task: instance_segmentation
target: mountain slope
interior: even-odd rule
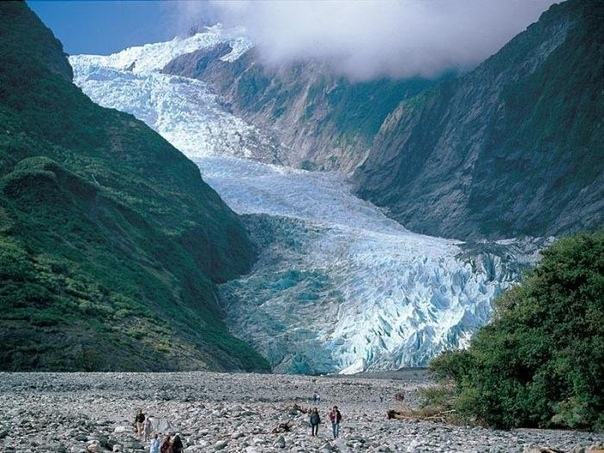
[[[595,228],[603,223],[604,203],[604,42],[604,3],[596,1],[572,0],[552,7],[537,22],[515,38],[500,51],[464,77],[444,83],[432,90],[400,104],[385,121],[366,160],[353,177],[359,195],[389,210],[389,214],[408,228],[428,234],[462,238],[558,235],[574,231]]]
[[[237,59],[224,58],[232,52],[230,43],[221,43],[176,58],[165,66],[164,73],[199,79],[209,84],[221,98],[226,108],[258,127],[270,132],[281,145],[281,151],[273,163],[312,170],[335,170],[350,171],[363,160],[375,134],[386,117],[402,100],[410,97],[433,85],[434,81],[419,78],[397,81],[385,79],[374,81],[353,83],[342,77],[336,77],[328,64],[309,60],[273,67],[264,66],[255,49],[249,49]]]
[[[0,42],[4,51],[0,73],[0,302],[2,306],[0,325],[0,362],[3,370],[71,370],[266,369],[267,363],[243,342],[232,337],[226,330],[216,303],[215,285],[248,270],[255,252],[239,219],[201,179],[198,168],[147,126],[130,115],[96,106],[71,83],[71,70],[59,43],[23,2],[5,2],[0,5]]]

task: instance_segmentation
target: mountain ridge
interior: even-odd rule
[[[227,42],[213,47],[202,49],[177,57],[164,67],[163,72],[201,80],[209,84],[220,97],[225,108],[271,134],[280,145],[281,149],[275,163],[310,170],[329,170],[352,171],[364,158],[384,118],[403,99],[408,98],[435,84],[432,80],[419,78],[397,81],[383,79],[375,81],[352,83],[345,78],[332,76],[329,64],[314,60],[291,63],[269,68],[261,65],[256,49],[252,47],[235,60],[225,61],[222,57],[230,51]]]
[[[449,235],[461,238],[536,236],[558,235],[597,227],[603,223],[604,201],[604,159],[602,119],[604,115],[601,86],[604,76],[602,65],[604,50],[596,37],[602,35],[602,3],[571,1],[551,7],[541,18],[469,74],[436,87],[433,91],[401,104],[384,123],[372,151],[353,176],[358,194],[388,209],[391,216],[411,229],[433,235]]]
[[[78,123],[88,128],[100,119],[93,108],[67,128],[60,116],[40,122],[41,130],[28,132],[13,108],[0,113],[10,132],[0,137],[9,153],[0,156],[11,170],[2,176],[6,196],[3,202],[5,275],[11,285],[4,294],[27,287],[31,294],[10,300],[10,312],[2,326],[17,324],[3,332],[2,343],[25,326],[50,336],[19,357],[17,344],[9,343],[16,361],[44,357],[43,345],[60,332],[67,332],[59,310],[48,310],[43,303],[54,302],[70,316],[90,317],[92,329],[77,328],[60,344],[79,360],[73,367],[111,368],[89,348],[100,337],[103,350],[115,351],[117,337],[128,344],[116,345],[140,362],[119,364],[124,368],[147,367],[154,369],[221,367],[240,369],[269,368],[261,357],[223,331],[223,309],[231,331],[253,343],[277,372],[346,372],[421,364],[442,348],[463,346],[480,324],[488,322],[493,297],[518,279],[519,271],[534,260],[535,247],[548,239],[523,238],[492,243],[481,239],[500,235],[483,227],[472,230],[473,217],[455,235],[467,241],[420,236],[383,217],[384,211],[396,219],[398,207],[382,203],[383,211],[352,196],[340,176],[237,161],[241,157],[311,169],[350,171],[365,160],[352,180],[369,171],[373,182],[388,179],[402,168],[410,174],[426,165],[421,153],[399,153],[401,143],[415,143],[414,152],[440,140],[439,130],[452,131],[448,116],[439,114],[459,106],[469,126],[460,133],[466,143],[494,124],[500,109],[480,124],[483,105],[496,105],[498,97],[476,98],[463,82],[473,74],[409,88],[394,84],[334,85],[319,66],[298,86],[295,79],[306,75],[304,63],[270,73],[258,68],[254,55],[243,41],[224,42],[207,35],[124,51],[108,57],[81,57],[78,64],[89,65],[79,82],[116,109],[146,113],[145,121],[195,156],[204,176],[235,206],[249,214],[238,220],[213,191],[190,192],[187,186],[199,184],[199,173],[185,157],[171,151],[132,116],[114,113],[101,122],[106,137],[70,133]],[[444,181],[445,196],[426,190],[432,216],[442,216],[446,238],[466,212],[454,196],[460,184],[473,178],[462,172],[461,178]],[[56,215],[34,202],[45,197],[60,199],[59,209],[80,214],[60,219],[60,236],[43,222],[24,221],[31,212]],[[69,252],[70,262],[39,254],[35,240],[27,248],[9,236],[57,240]],[[95,272],[87,274],[73,265],[90,243],[100,242],[111,252],[92,262]],[[476,166],[478,152],[466,156],[449,141],[453,153],[441,155],[442,174],[451,168]],[[206,90],[208,82],[225,73],[224,85],[221,100]],[[46,107],[57,105],[53,81],[39,98]],[[244,221],[260,250],[252,268],[253,250],[239,220]],[[544,58],[529,71],[535,73],[559,46],[553,45],[537,53]],[[256,122],[256,128],[215,108],[216,104]],[[596,178],[590,206],[597,216],[601,211]],[[504,92],[515,109],[524,92],[519,89]],[[272,122],[293,128],[283,136],[267,130]],[[126,284],[128,288],[113,308],[108,296]],[[438,182],[435,172],[417,184],[416,191]],[[578,2],[570,2],[549,16],[554,22]],[[47,112],[25,107],[28,123]],[[386,101],[368,105],[377,94],[398,91]],[[108,332],[100,319],[107,316],[121,332]],[[105,219],[119,235],[87,228],[104,225]],[[145,296],[149,292],[176,303],[166,306]],[[251,73],[231,85],[236,67]],[[121,166],[105,167],[102,161],[108,152]],[[101,275],[116,268],[124,274],[111,281]],[[565,27],[553,32],[551,42],[564,41]],[[600,162],[597,147],[589,166],[597,173]],[[0,92],[16,104],[29,98],[5,92]],[[61,101],[76,108],[82,104],[70,94]],[[416,214],[413,219],[430,227],[431,217]],[[140,99],[122,95],[144,86]],[[491,94],[494,88],[486,83],[473,89]],[[375,193],[400,201],[395,184],[391,194]],[[360,104],[369,117],[354,118]],[[199,353],[205,344],[202,335],[215,348]],[[497,225],[500,218],[492,211],[488,219]],[[509,71],[522,70],[522,57]],[[387,153],[374,153],[391,140]],[[79,153],[81,146],[93,151],[93,156]],[[154,73],[170,59],[164,74]],[[206,78],[206,82],[188,79],[184,75]],[[529,51],[542,41],[527,42]],[[374,276],[370,285],[362,284],[366,277]],[[237,182],[227,172],[237,170]],[[184,117],[192,124],[179,127]],[[578,225],[571,212],[566,218]],[[300,151],[289,145],[300,142]],[[207,251],[198,245],[211,243]]]
[[[196,161],[205,177],[237,212],[245,213],[245,221],[261,253],[250,273],[221,285],[220,298],[231,330],[251,342],[269,361],[276,372],[317,374],[382,369],[423,364],[442,349],[466,346],[474,331],[489,321],[494,297],[520,279],[520,271],[536,261],[538,252],[549,238],[520,238],[494,242],[479,240],[462,243],[458,240],[417,235],[399,225],[374,206],[353,196],[342,174],[335,172],[312,172],[275,165],[265,165],[252,161],[273,162],[270,154],[259,156],[248,144],[257,142],[248,123],[226,118],[235,109],[213,92],[211,84],[190,78],[198,64],[202,69],[230,54],[230,44],[195,35],[203,50],[182,58],[187,42],[169,42],[105,57],[73,56],[78,83],[97,103],[144,116],[147,122]],[[178,57],[179,75],[159,74],[169,52]],[[409,103],[431,98],[430,90],[409,99]],[[274,150],[273,159],[282,163],[279,153],[288,153],[288,148]],[[444,86],[455,87],[456,81],[450,79]],[[256,126],[260,135],[267,132]],[[133,90],[141,92],[133,99]]]
[[[2,370],[172,370],[195,369],[232,370],[267,370],[267,363],[243,342],[229,335],[216,302],[216,285],[249,270],[256,253],[239,219],[201,178],[198,167],[134,116],[97,106],[71,83],[72,72],[59,42],[23,2],[5,2],[0,5],[0,40],[5,51],[0,74],[0,282],[0,299],[3,308],[0,325],[0,364]]]
[[[226,312],[228,327],[257,348],[267,358],[275,372],[318,374],[392,368],[422,364],[440,349],[465,345],[473,331],[489,319],[490,299],[518,279],[520,270],[534,261],[539,241],[509,241],[499,244],[462,244],[454,240],[428,237],[410,233],[371,204],[351,195],[343,174],[335,172],[313,172],[257,162],[254,134],[249,135],[249,126],[225,112],[205,83],[189,78],[158,73],[161,66],[146,64],[134,74],[127,68],[158,56],[163,62],[167,51],[179,55],[189,42],[155,44],[144,51],[133,49],[105,57],[72,56],[77,83],[97,103],[139,115],[195,161],[206,179],[235,211],[240,213],[260,253],[251,272],[220,286],[220,303]]]
[[[386,213],[411,230],[430,235],[470,240],[510,238],[524,236],[542,237],[598,228],[604,221],[602,126],[602,52],[602,5],[596,1],[571,0],[551,6],[540,18],[476,68],[464,74],[445,74],[438,80],[377,81],[357,84],[330,75],[329,64],[305,60],[267,69],[252,46],[236,60],[222,61],[229,45],[201,49],[171,61],[163,70],[167,73],[197,78],[211,85],[227,109],[274,136],[283,146],[274,162],[311,170],[337,170],[350,173],[356,194],[384,208]]]

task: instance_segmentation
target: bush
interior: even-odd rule
[[[430,367],[441,381],[451,380],[455,383],[456,391],[454,406],[458,411],[491,426],[503,428],[524,427],[589,429],[599,431],[604,430],[604,282],[604,228],[592,234],[580,234],[560,240],[543,253],[543,259],[537,267],[527,273],[523,283],[500,296],[495,302],[495,317],[492,323],[478,331],[467,351],[448,352],[430,362]]]

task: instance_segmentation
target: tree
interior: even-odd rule
[[[501,295],[495,302],[494,321],[477,332],[468,350],[445,353],[432,361],[430,367],[439,379],[454,380],[456,391],[454,406],[462,414],[494,427],[507,428],[524,426],[545,428],[560,427],[581,429],[604,430],[604,228],[591,234],[583,233],[561,239],[544,252],[542,261],[526,274],[522,283]]]

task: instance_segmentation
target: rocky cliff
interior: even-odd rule
[[[604,209],[604,19],[604,3],[580,0],[554,5],[540,19],[476,69],[462,77],[449,81],[400,104],[385,121],[366,160],[353,176],[358,194],[388,209],[388,214],[410,229],[433,235],[462,238],[558,235],[572,231],[590,229],[602,224]]]
[[[180,57],[169,63],[164,70],[168,73],[207,81],[221,97],[226,108],[255,125],[271,133],[280,149],[273,162],[311,170],[335,170],[352,171],[365,157],[384,119],[402,100],[411,97],[433,85],[434,81],[419,78],[399,81],[385,79],[368,82],[353,83],[342,77],[336,77],[327,63],[309,60],[272,67],[264,66],[253,48],[234,61],[224,57],[232,51],[230,45],[226,43],[207,49],[203,49]]]

